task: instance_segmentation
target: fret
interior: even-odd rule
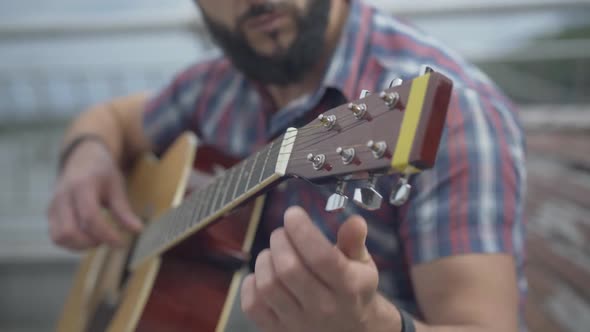
[[[271,154],[272,149],[275,142],[273,141],[269,144],[271,145],[267,147],[267,151],[266,155],[264,159],[264,163],[262,166],[262,167],[258,181],[260,183],[264,180],[262,179],[266,179],[264,176],[264,172],[268,163],[269,157]]]
[[[212,193],[212,198],[209,204],[208,215],[209,216],[213,215],[217,210],[215,206],[216,200],[222,188],[221,187],[221,180],[220,182],[221,177],[216,177],[213,183],[211,184],[215,187]]]
[[[216,183],[214,182],[210,184],[209,184],[205,190],[205,200],[204,202],[205,206],[203,210],[204,213],[201,219],[205,219],[211,215],[211,204],[213,200],[213,197],[217,188],[215,185]]]
[[[259,175],[257,171],[256,164],[259,159],[261,152],[259,152],[261,151],[257,152],[252,163],[251,169],[249,173],[248,179],[245,186],[245,192],[246,192],[251,188],[257,185],[258,184],[257,180],[259,177]],[[252,178],[254,178],[254,181],[252,181]],[[252,186],[249,185],[252,183]]]
[[[169,210],[163,217],[159,222],[162,223],[163,229],[162,227],[161,233],[164,234],[166,238],[168,238],[172,232],[171,230],[173,226],[172,219],[173,221],[172,217],[175,211],[173,210]]]
[[[167,213],[164,219],[160,221],[163,224],[164,228],[164,232],[167,234],[173,234],[175,233],[178,226],[179,215],[180,211],[177,209],[172,209],[174,210],[169,210],[169,213]]]
[[[235,174],[236,172],[236,168],[232,166],[226,173],[227,178],[227,182],[224,191],[222,198],[221,197],[222,206],[226,206],[228,204],[233,200],[231,199],[228,200],[228,193],[233,191],[235,187],[236,183],[234,181]]]
[[[193,210],[187,205],[180,205],[178,209],[176,209],[176,213],[172,215],[172,219],[171,224],[173,224],[171,231],[174,235],[182,234],[186,229],[187,220],[190,220],[193,214]]]
[[[189,200],[190,196],[185,198],[184,198],[180,205],[173,210],[177,211],[171,215],[172,222],[176,224],[174,228],[175,233],[179,229],[184,227],[186,220],[191,218],[192,214],[194,213],[192,205]]]
[[[241,182],[242,177],[244,172],[245,160],[238,165],[236,166],[239,167],[239,174],[237,178],[235,186],[233,192],[232,196],[232,200],[234,200],[238,194],[238,191],[239,185]]]
[[[167,211],[158,218],[154,223],[155,228],[154,231],[157,231],[155,239],[154,238],[156,244],[167,238],[172,234],[172,230],[174,226],[174,216],[177,212],[176,208]]]
[[[160,233],[160,223],[154,222],[152,222],[146,226],[146,229],[139,235],[138,240],[138,248],[144,247],[146,245],[150,245],[156,241],[156,239]]]
[[[252,165],[254,161],[253,157],[248,159],[244,161],[243,170],[244,168],[244,170],[242,174],[242,178],[239,182],[237,189],[238,196],[239,196],[247,192],[247,188],[246,186],[252,172]]]
[[[215,211],[219,210],[223,205],[222,197],[227,188],[226,189],[228,179],[227,178],[227,171],[216,179],[216,181],[218,184],[219,190],[216,191],[216,194],[213,202],[212,205]]]
[[[190,200],[196,211],[194,216],[191,222],[190,227],[191,227],[200,222],[205,209],[204,200],[205,193],[207,188],[203,188],[192,194]]]
[[[140,237],[138,244],[132,255],[132,264],[139,262],[146,256],[162,250],[170,245],[190,228],[206,219],[218,210],[258,185],[276,173],[277,161],[281,158],[279,154],[283,145],[283,135],[254,155],[238,164],[204,188],[194,192],[178,207],[164,214],[155,221],[156,225],[150,225]]]
[[[210,211],[209,215],[213,214],[217,211],[217,207],[216,206],[218,198],[222,189],[222,179],[224,179],[220,176],[217,176],[214,181],[215,190],[210,204]]]
[[[279,154],[281,147],[283,139],[283,136],[280,136],[280,137],[273,141],[272,146],[269,153],[268,163],[268,167],[265,167],[265,169],[263,172],[263,177],[264,179],[268,178],[274,174],[275,174],[275,170],[279,156]]]
[[[202,195],[202,191],[196,191],[191,194],[182,204],[185,205],[192,211],[191,217],[186,220],[183,223],[186,229],[190,228],[192,226],[198,222],[197,216],[200,210],[201,206],[200,198]]]

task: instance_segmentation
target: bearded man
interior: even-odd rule
[[[193,131],[204,143],[243,159],[291,126],[300,126],[322,112],[357,98],[360,90],[381,91],[394,77],[409,80],[419,75],[421,66],[427,63],[454,80],[454,89],[435,167],[411,178],[413,192],[405,206],[388,206],[376,211],[365,211],[352,206],[337,215],[324,212],[325,195],[303,180],[292,179],[268,194],[260,231],[269,235],[268,247],[257,255],[254,271],[243,281],[241,292],[242,311],[263,331],[333,331],[504,332],[522,330],[522,306],[526,284],[523,278],[523,208],[525,176],[522,133],[512,104],[482,72],[426,34],[358,0],[196,0],[210,34],[222,52],[179,73],[166,88],[155,96],[137,95],[118,99],[90,108],[74,121],[66,136],[60,176],[49,211],[50,234],[57,244],[72,249],[85,249],[105,242],[116,246],[121,240],[113,228],[95,212],[108,207],[124,227],[138,232],[142,226],[129,207],[122,184],[122,168],[147,150],[160,154],[184,131]],[[380,177],[377,188],[392,187],[395,176]]]

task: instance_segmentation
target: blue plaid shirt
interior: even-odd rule
[[[279,186],[268,196],[263,216],[263,227],[267,232],[281,225],[283,212],[291,205],[302,205],[329,239],[334,240],[338,227],[350,214],[357,213],[365,217],[369,225],[367,245],[380,269],[380,290],[397,305],[421,317],[408,272],[411,266],[449,256],[470,253],[492,253],[505,252],[514,255],[523,305],[526,284],[523,274],[523,213],[525,178],[523,134],[513,105],[482,72],[431,37],[400,21],[360,2],[353,1],[346,26],[319,88],[315,93],[301,97],[282,109],[276,109],[264,88],[246,78],[225,58],[220,56],[196,64],[178,74],[169,86],[151,101],[145,113],[145,131],[158,152],[162,152],[182,131],[193,130],[202,141],[236,157],[245,158],[290,126],[300,126],[326,110],[357,98],[362,89],[380,91],[395,77],[410,80],[419,75],[422,64],[427,64],[454,80],[454,89],[435,167],[411,178],[412,194],[408,202],[400,209],[386,204],[378,211],[367,211],[350,206],[342,213],[327,214],[324,210],[326,199],[333,189],[318,187],[301,180],[290,180]],[[385,195],[396,181],[395,175],[380,178],[377,188]]]

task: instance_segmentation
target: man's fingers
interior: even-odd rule
[[[72,250],[79,250],[88,248],[96,245],[98,243],[81,231],[75,219],[71,204],[61,201],[55,201],[51,207],[49,213],[49,232],[52,239],[56,244]]]
[[[97,193],[92,187],[88,188],[82,187],[76,191],[74,197],[76,217],[81,228],[94,239],[101,242],[106,242],[116,246],[123,245],[121,237],[112,225],[107,222],[103,213]]]
[[[299,304],[305,307],[313,307],[318,304],[316,299],[329,300],[331,296],[329,289],[310,272],[305,266],[290,242],[283,227],[272,232],[270,239],[270,249],[273,263],[277,276],[289,291],[297,300]]]
[[[366,221],[361,216],[356,215],[352,216],[339,228],[337,236],[337,246],[349,259],[361,262],[368,262],[371,258],[365,244],[368,231]]]
[[[269,249],[265,249],[257,256],[255,267],[255,279],[257,292],[279,317],[280,320],[288,320],[302,309],[298,302],[283,284],[277,276],[273,263],[271,253]]]
[[[251,320],[257,325],[257,327],[264,331],[276,331],[279,323],[278,317],[274,311],[257,295],[256,282],[254,274],[249,274],[242,282],[240,301],[242,310],[247,316]]]
[[[107,199],[107,203],[114,218],[120,222],[126,229],[137,232],[143,228],[143,224],[133,211],[130,205],[121,179],[117,178],[110,181]]]
[[[342,286],[343,280],[340,279],[345,271],[347,259],[341,251],[329,241],[317,227],[313,223],[305,211],[300,207],[290,207],[285,213],[285,227],[287,235],[293,246],[301,258],[303,262],[314,275],[328,287],[332,289]]]

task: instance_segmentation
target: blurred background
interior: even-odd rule
[[[68,120],[89,105],[115,96],[162,87],[174,73],[215,50],[205,36],[199,17],[190,0],[52,0],[1,0],[0,5],[0,332],[51,331],[79,257],[56,248],[48,240],[44,214],[54,178],[57,152],[63,131]],[[529,186],[527,202],[530,294],[526,312],[531,331],[588,331],[590,323],[590,2],[586,0],[419,0],[410,1],[373,0],[374,4],[411,21],[448,44],[484,69],[519,104],[528,139]]]

